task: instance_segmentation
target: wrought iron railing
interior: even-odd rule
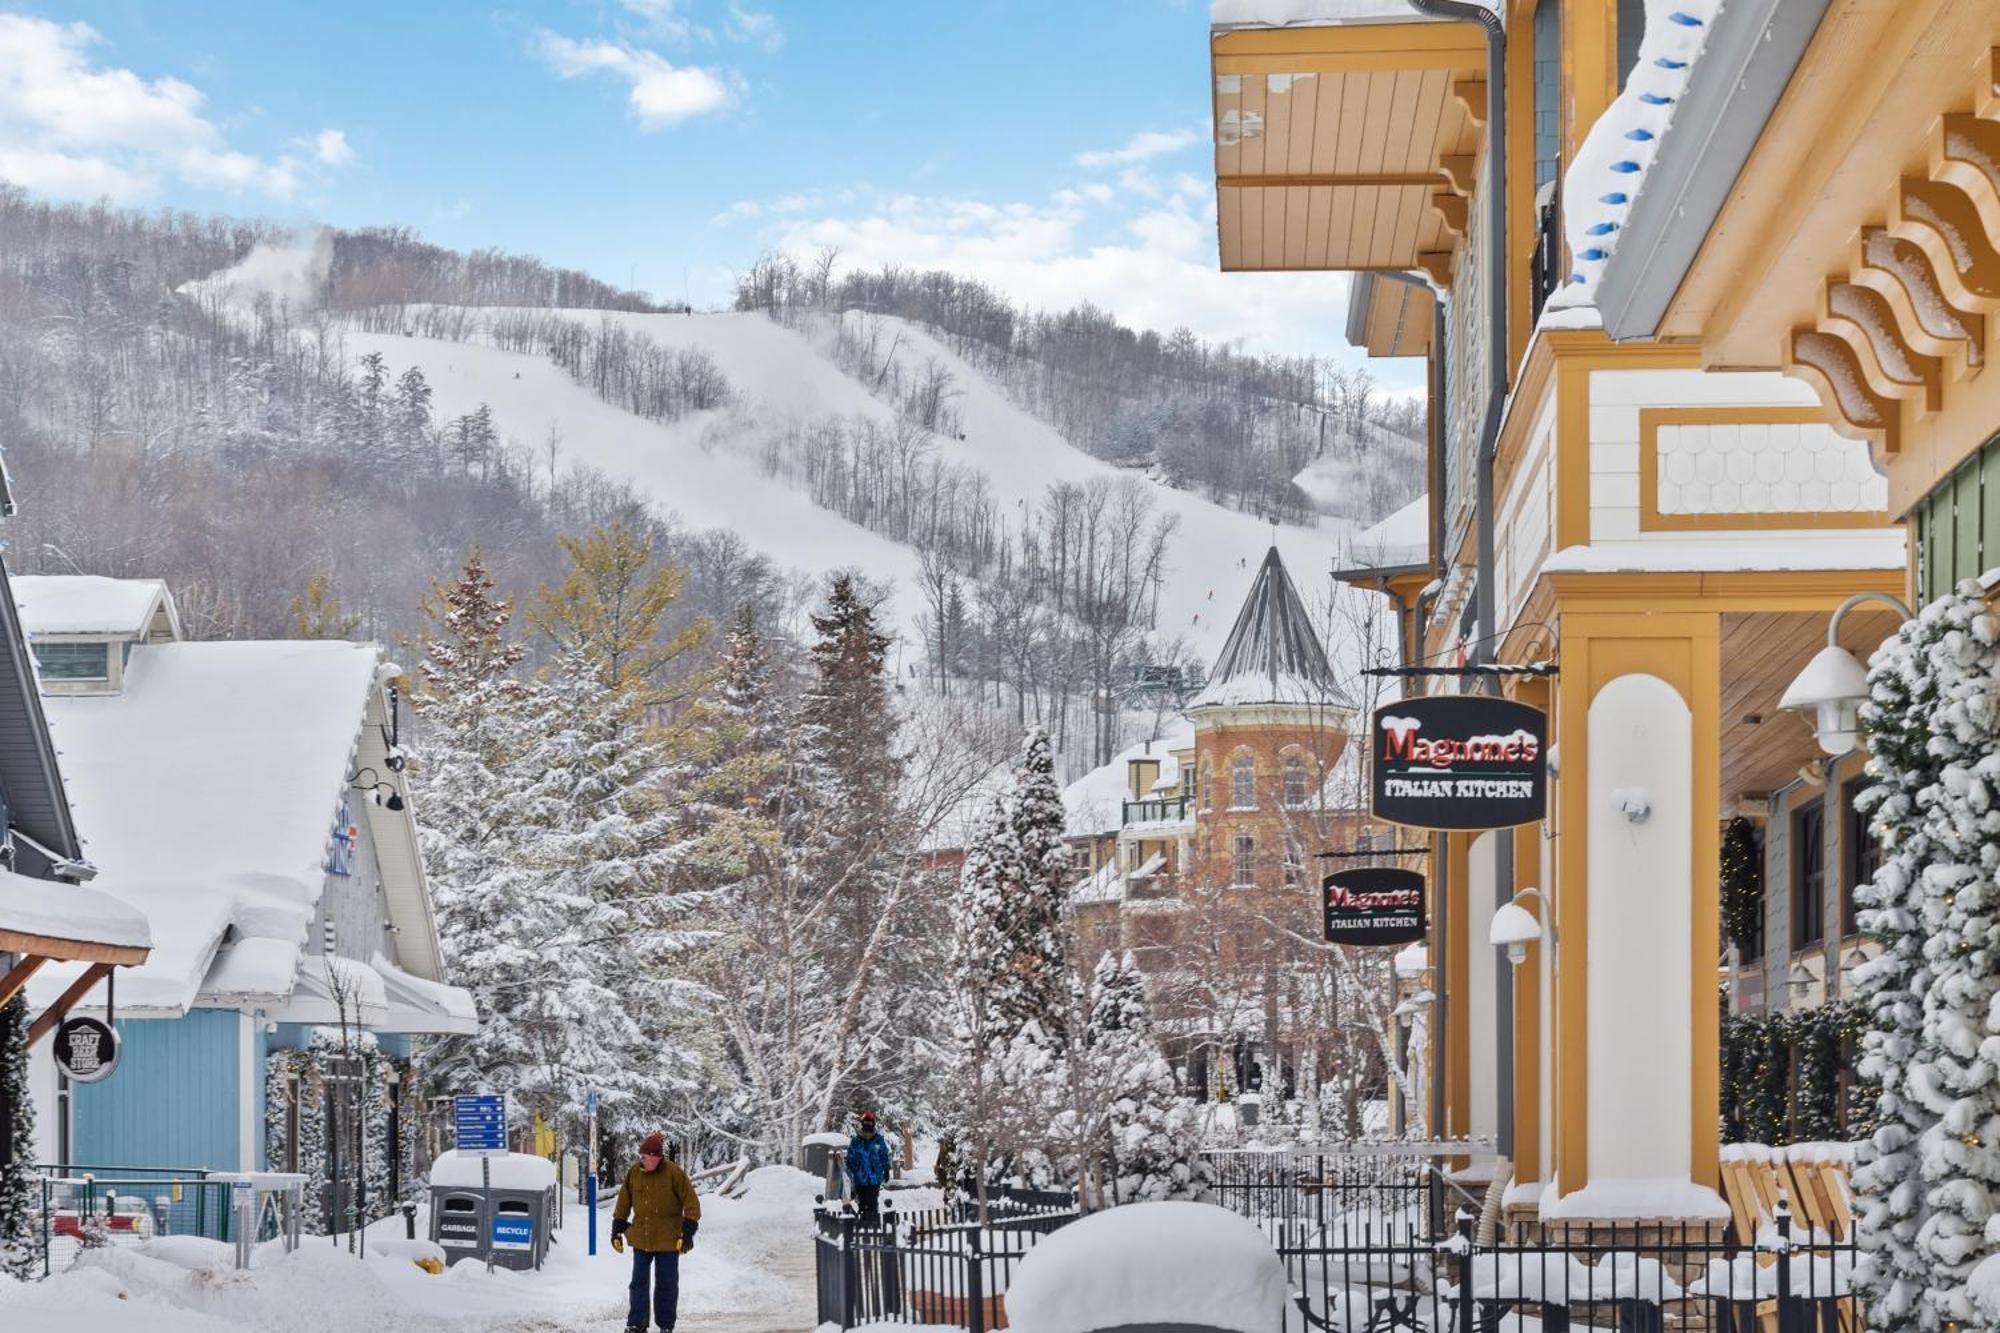
[[[1560,231],[1560,186],[1556,185],[1546,203],[1539,209],[1537,217],[1537,243],[1531,261],[1532,317],[1538,319],[1547,301],[1562,282],[1562,237]]]
[[[1137,823],[1178,822],[1186,819],[1190,800],[1184,795],[1167,797],[1159,797],[1136,800],[1127,799],[1123,803],[1123,824],[1128,826]]]

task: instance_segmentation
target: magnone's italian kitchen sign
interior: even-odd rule
[[[1481,695],[1413,697],[1379,708],[1371,722],[1372,811],[1377,818],[1405,826],[1437,830],[1479,830],[1503,828],[1542,820],[1547,806],[1546,717],[1541,710],[1513,701]]]

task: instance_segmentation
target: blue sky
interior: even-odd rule
[[[984,277],[1025,305],[1057,306],[1088,298],[1143,326],[1189,325],[1204,336],[1271,350],[1343,355],[1344,278],[1320,275],[1223,275],[1216,272],[1207,133],[1206,4],[1198,0],[861,0],[628,0],[402,4],[136,0],[12,7],[0,0],[0,175],[43,195],[257,215],[300,224],[402,224],[450,247],[502,246],[705,306],[726,301],[732,275],[765,250],[840,246],[844,264],[942,266]],[[1383,381],[1415,383],[1412,365],[1376,365]]]

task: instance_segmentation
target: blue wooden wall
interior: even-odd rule
[[[229,1170],[238,1169],[240,1107],[239,1044],[243,1023],[254,1021],[234,1010],[195,1009],[182,1019],[134,1019],[117,1021],[122,1046],[118,1068],[101,1084],[73,1086],[73,1164],[80,1167],[137,1166]],[[261,1081],[261,1064],[252,1067]]]

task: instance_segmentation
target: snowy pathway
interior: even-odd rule
[[[460,1263],[438,1277],[421,1272],[410,1260],[434,1248],[401,1240],[400,1218],[372,1228],[366,1262],[321,1238],[286,1257],[275,1244],[262,1247],[250,1272],[235,1272],[227,1246],[186,1236],[93,1252],[79,1266],[44,1282],[19,1284],[0,1276],[0,1328],[9,1333],[72,1333],[77,1328],[144,1327],[151,1333],[615,1333],[623,1327],[630,1260],[608,1248],[608,1211],[602,1216],[600,1253],[587,1255],[587,1213],[573,1206],[541,1272],[486,1274],[478,1263]],[[745,1198],[705,1198],[699,1242],[682,1263],[682,1333],[810,1333],[815,1324],[811,1213],[817,1181],[801,1172],[777,1166],[751,1173]]]

